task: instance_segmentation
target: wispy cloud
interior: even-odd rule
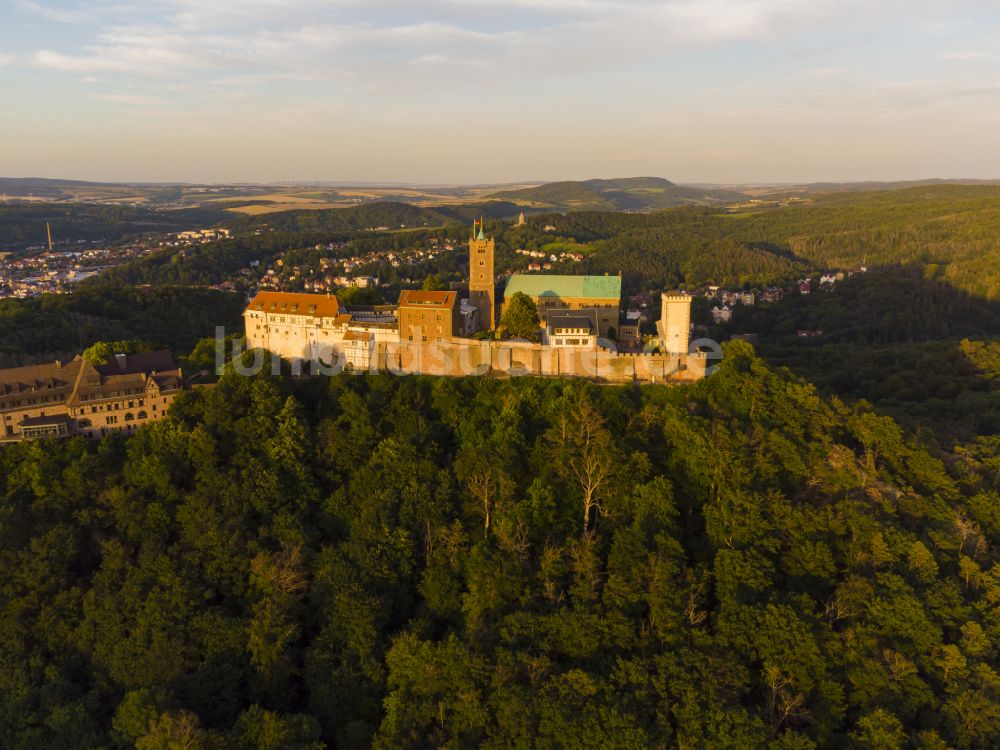
[[[949,60],[978,60],[991,58],[995,58],[998,54],[977,50],[972,51],[956,51],[943,53],[939,55],[940,59]]]
[[[551,164],[557,176],[575,159],[592,163],[599,153],[632,154],[637,169],[655,153],[690,159],[723,159],[717,143],[726,142],[726,159],[765,159],[763,146],[779,135],[801,138],[803,151],[787,158],[794,166],[810,144],[822,143],[814,158],[838,165],[834,143],[844,142],[840,153],[872,156],[897,143],[902,129],[946,124],[952,143],[973,143],[957,130],[1000,114],[995,59],[984,0],[697,0],[240,0],[8,0],[12,23],[0,31],[1,92],[14,86],[24,124],[43,109],[49,114],[73,99],[77,132],[89,104],[96,135],[119,127],[131,144],[158,136],[163,143],[176,143],[178,161],[190,150],[210,160],[232,148],[234,164],[244,164],[247,145],[267,142],[277,169],[285,169],[280,152],[312,169],[319,153],[328,151],[331,165],[356,164],[360,174],[392,149],[397,162],[433,169],[460,149],[509,148],[495,160],[511,179],[541,174],[539,165]],[[38,80],[60,92],[23,105]],[[882,123],[890,135],[877,147],[868,141],[870,123]],[[109,124],[108,106],[121,115]],[[467,106],[475,89],[478,109]],[[379,144],[365,153],[365,140]],[[595,149],[595,140],[614,145]]]
[[[155,105],[164,103],[165,100],[161,97],[152,95],[130,94],[95,94],[94,98],[100,101],[117,104],[134,105]]]
[[[244,0],[235,17],[230,0],[164,0],[158,3],[140,2],[130,6],[98,2],[57,10],[32,1],[24,4],[43,16],[68,23],[89,19],[95,30],[78,50],[42,48],[32,57],[38,66],[67,72],[165,76],[191,75],[207,69],[241,75],[247,72],[279,75],[314,70],[364,68],[378,86],[413,62],[443,66],[450,60],[459,74],[464,61],[471,58],[542,77],[577,70],[614,67],[663,58],[681,50],[738,41],[773,40],[819,26],[843,15],[866,16],[891,15],[901,0],[886,0],[875,8],[863,0],[682,0],[427,0],[418,6],[399,0]],[[106,25],[110,16],[117,18],[115,25]]]
[[[811,68],[795,72],[789,75],[787,79],[795,81],[815,79],[827,79],[839,77],[845,75],[848,71],[843,67],[832,66],[828,67]]]

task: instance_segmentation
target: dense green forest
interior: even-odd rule
[[[424,208],[408,204],[389,201],[380,201],[347,208],[318,210],[296,210],[275,212],[259,216],[242,216],[229,218],[226,223],[237,231],[264,225],[276,231],[289,232],[346,232],[367,231],[380,227],[388,229],[441,226],[446,224],[469,223],[482,216],[498,219],[516,217],[522,208],[511,202],[496,200],[475,204],[444,206]]]
[[[179,354],[190,352],[201,338],[214,336],[216,326],[225,326],[228,331],[242,331],[243,299],[236,295],[212,290],[177,286],[131,287],[108,283],[101,278],[82,283],[72,294],[0,300],[0,367],[17,366],[31,362],[71,357],[97,341],[141,339],[159,347],[166,347]]]
[[[936,433],[947,448],[949,440],[1000,433],[1000,385],[982,353],[997,345],[1000,330],[1000,302],[983,300],[953,287],[930,270],[903,266],[872,270],[837,283],[833,293],[789,294],[780,303],[736,306],[731,324],[712,326],[705,305],[700,311],[711,335],[721,341],[736,333],[757,333],[759,353],[774,365],[785,366],[820,389],[849,400],[866,399],[913,430]],[[799,330],[808,330],[822,335],[800,338]]]
[[[694,386],[622,388],[551,379],[438,379],[377,375],[308,380],[225,375],[216,388],[188,393],[165,419],[127,438],[19,444],[0,454],[0,746],[97,748],[756,748],[987,749],[1000,744],[1000,557],[1000,446],[986,443],[934,456],[885,416],[818,396],[813,388],[771,369],[745,344],[736,342],[717,373]],[[996,366],[998,350],[980,346],[969,354]]]

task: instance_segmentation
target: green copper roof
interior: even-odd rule
[[[509,278],[505,290],[505,296],[508,300],[515,292],[522,292],[532,297],[585,298],[602,299],[621,299],[621,276],[532,275],[515,274]]]
[[[477,237],[477,240],[485,240],[486,238],[484,232],[482,228],[481,227]]]

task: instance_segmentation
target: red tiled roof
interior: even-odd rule
[[[279,314],[300,315],[318,317],[335,317],[342,311],[339,301],[335,296],[299,293],[275,292],[259,292],[248,305],[247,310],[261,311],[271,314]]]
[[[371,333],[355,331],[347,331],[344,335],[344,341],[369,341],[373,338]]]

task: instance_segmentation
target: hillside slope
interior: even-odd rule
[[[769,370],[745,344],[735,344],[717,374],[696,386],[626,389],[547,379],[442,379],[344,376],[301,383],[287,378],[225,376],[217,388],[192,392],[176,402],[169,419],[96,445],[80,439],[16,445],[0,453],[0,744],[6,749],[101,747],[338,750],[417,748],[738,748],[804,750],[823,748],[996,748],[1000,739],[999,619],[1000,543],[996,468],[967,456],[945,463],[905,436],[891,419],[819,398],[810,387]]]
[[[496,193],[495,197],[526,203],[536,206],[569,210],[622,210],[645,211],[674,206],[693,204],[715,204],[746,199],[744,195],[736,191],[710,190],[679,186],[663,178],[650,177],[599,179],[583,181],[570,181],[550,183],[534,187]]]

